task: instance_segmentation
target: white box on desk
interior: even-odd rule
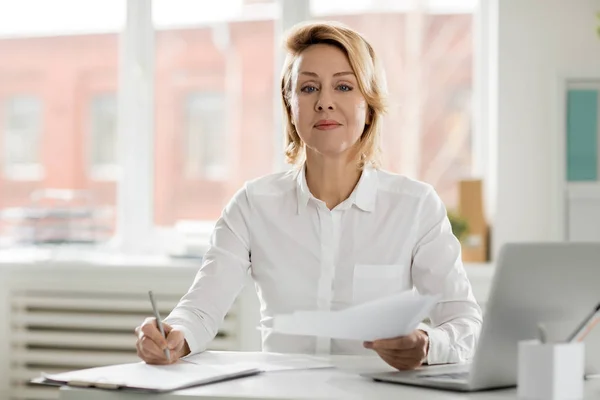
[[[585,357],[585,344],[581,342],[568,343],[564,342],[550,343],[542,343],[538,340],[519,341],[518,350],[518,386],[517,390],[519,399],[544,400],[568,400],[583,399]]]

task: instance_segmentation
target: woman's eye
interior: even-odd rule
[[[351,91],[352,89],[353,88],[348,85],[342,84],[338,86],[338,89],[342,91]]]
[[[307,93],[311,93],[317,90],[316,87],[312,86],[306,86],[301,89],[301,92]]]

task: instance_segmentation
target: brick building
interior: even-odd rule
[[[247,180],[274,171],[274,87],[275,49],[273,20],[227,22],[229,48],[221,49],[213,28],[204,27],[158,31],[156,36],[155,199],[155,222],[168,226],[179,219],[215,219],[230,196]],[[0,208],[26,205],[32,191],[39,188],[90,189],[101,204],[115,205],[116,196],[116,94],[118,82],[118,34],[90,34],[0,39],[0,127],[3,137],[0,143]],[[420,113],[418,119],[420,146],[417,178],[433,182],[449,207],[454,205],[455,181],[470,172],[470,98],[472,75],[472,17],[465,15],[429,15],[418,62],[422,85]],[[386,167],[399,172],[398,153],[403,143],[402,128],[407,117],[403,104],[409,100],[408,84],[412,78],[408,73],[404,40],[406,15],[397,13],[331,17],[358,29],[370,40],[383,60],[393,101],[385,126],[384,145]],[[135,158],[135,148],[125,156]]]

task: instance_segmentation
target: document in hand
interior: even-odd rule
[[[275,315],[273,325],[273,331],[278,333],[314,336],[365,341],[370,341],[407,335],[417,328],[418,324],[426,317],[439,298],[435,296],[424,296],[412,291],[407,291],[395,295],[336,311],[298,311],[291,314],[281,315]]]
[[[137,363],[115,365],[81,370],[57,374],[44,374],[39,378],[32,380],[32,383],[45,385],[60,386],[64,385],[82,387],[94,387],[104,389],[118,389],[160,393],[232,379],[257,374],[262,371],[242,365],[197,365],[181,361],[171,365],[149,365],[143,362]]]

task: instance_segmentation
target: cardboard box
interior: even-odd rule
[[[488,258],[488,225],[485,218],[483,203],[483,184],[482,180],[463,180],[459,182],[459,195],[458,212],[467,221],[468,227],[468,231],[462,243],[462,257],[464,262],[485,262]]]

